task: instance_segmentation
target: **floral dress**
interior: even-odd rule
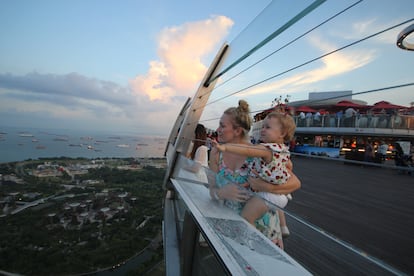
[[[251,162],[253,162],[253,158],[248,157],[240,168],[234,171],[230,169],[225,165],[222,157],[222,153],[220,153],[219,156],[218,172],[216,176],[216,184],[219,188],[229,183],[241,184],[246,183],[250,173]],[[269,211],[256,221],[256,228],[260,231],[271,240],[281,240],[282,237],[279,218],[277,212],[271,211]],[[245,204],[237,201],[225,200],[224,203],[226,206],[234,210],[239,213],[241,212]]]
[[[283,184],[287,182],[290,177],[290,172],[286,169],[290,159],[289,147],[287,145],[274,143],[262,143],[260,144],[272,151],[272,158],[271,162],[267,163],[261,158],[255,158],[251,164],[254,169],[259,172],[259,177],[268,182],[275,184]]]
[[[267,163],[263,158],[255,157],[253,161],[250,164],[252,169],[256,171],[261,179],[271,184],[276,184],[278,185],[285,184],[291,176],[288,169],[288,165],[290,161],[290,155],[289,148],[286,144],[270,143],[261,143],[261,145],[272,151],[272,160]],[[267,204],[269,202],[273,204],[267,206],[271,207],[274,205],[284,208],[288,202],[287,196],[283,194],[278,194],[266,192],[258,192],[257,194],[264,199]]]

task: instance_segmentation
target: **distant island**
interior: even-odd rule
[[[97,273],[101,271],[117,269],[125,265],[139,253],[145,252],[148,257],[130,271],[131,275],[142,274],[163,260],[162,243],[162,199],[163,193],[162,184],[166,163],[165,158],[138,158],[74,159],[61,157],[0,164],[0,255],[0,271],[29,275],[59,275]]]

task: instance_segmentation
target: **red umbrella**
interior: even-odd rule
[[[316,112],[316,110],[311,108],[312,107],[305,106],[301,106],[295,109],[297,112]]]
[[[373,109],[400,109],[407,108],[407,107],[399,105],[396,105],[386,101],[382,101],[378,102],[373,105]]]
[[[352,101],[342,100],[343,101],[339,101],[336,105],[335,103],[335,106],[340,107],[353,107],[358,108],[365,107],[365,105],[361,105],[353,102]]]
[[[327,111],[324,109],[320,109],[319,112],[321,115],[325,115]]]

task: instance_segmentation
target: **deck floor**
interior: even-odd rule
[[[294,171],[302,182],[302,188],[293,194],[293,200],[286,206],[286,211],[293,213],[328,233],[354,246],[366,254],[382,261],[403,273],[414,274],[414,237],[413,233],[414,225],[414,177],[388,168],[371,167],[358,164],[345,164],[339,161],[326,160],[300,156],[293,156]],[[323,235],[314,236],[313,232],[291,218],[287,217],[291,236],[285,240],[285,248],[288,253],[313,273],[317,275],[345,275],[394,274],[379,271],[363,262],[359,262],[352,258],[348,259],[346,253],[338,253],[337,245],[327,240],[319,238]],[[347,271],[347,265],[328,260],[331,253],[338,255],[343,254],[343,262],[351,262],[356,271]]]

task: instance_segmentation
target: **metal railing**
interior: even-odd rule
[[[311,127],[334,128],[346,127],[355,128],[366,128],[389,129],[403,129],[414,130],[414,115],[398,115],[380,114],[370,115],[362,114],[350,117],[343,116],[339,117],[335,114],[329,115],[324,114],[316,117],[314,115],[306,117],[294,116],[295,121],[297,127]]]

